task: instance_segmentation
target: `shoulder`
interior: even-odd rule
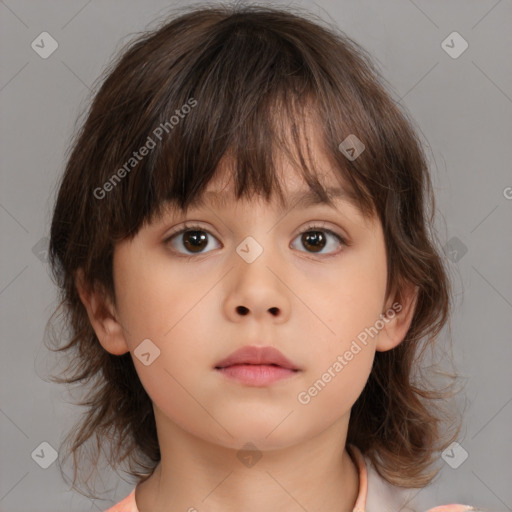
[[[395,486],[380,476],[368,458],[364,457],[367,470],[367,478],[368,486],[365,512],[395,512],[399,510],[403,512],[418,512],[415,507],[415,498],[419,490]]]
[[[131,493],[118,503],[112,507],[104,512],[139,512],[136,505],[135,498],[135,487],[131,492]]]
[[[475,511],[480,510],[471,506],[459,504],[449,504],[447,505],[443,505],[432,508],[425,512],[458,512]]]
[[[395,512],[399,510],[402,512],[457,512],[476,511],[477,509],[469,505],[457,504],[449,504],[438,506],[427,510],[421,507],[418,501],[418,495],[422,488],[407,488],[396,486],[391,484],[381,477],[368,459],[364,457],[367,468],[368,480],[368,489],[366,507],[365,512]]]
[[[427,510],[420,508],[416,500],[417,495],[421,489],[410,489],[392,485],[379,475],[373,466],[370,460],[363,456],[366,471],[367,485],[366,503],[363,504],[364,512],[395,512],[399,510],[402,512],[461,512],[478,511],[479,509],[467,505],[457,504],[450,504],[438,506]],[[135,487],[129,495],[105,512],[139,512],[135,500]]]

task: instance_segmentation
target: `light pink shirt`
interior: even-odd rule
[[[413,507],[414,496],[418,493],[418,489],[410,489],[395,486],[389,483],[378,474],[370,461],[363,456],[358,448],[353,445],[347,445],[349,453],[358,469],[360,486],[358,496],[352,512],[395,512],[399,510],[403,512],[421,512]],[[139,512],[135,499],[135,487],[128,496],[104,512]],[[424,512],[462,512],[479,510],[471,506],[458,504],[448,504],[432,508]]]

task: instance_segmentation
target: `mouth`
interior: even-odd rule
[[[284,356],[278,349],[270,346],[263,347],[253,346],[246,346],[229,355],[228,357],[216,363],[215,368],[218,369],[223,369],[234,365],[275,366],[290,370],[294,370],[299,371],[300,369],[297,365]]]
[[[279,351],[272,347],[261,347],[247,346],[238,350],[216,364],[214,369],[227,378],[249,386],[263,387],[284,379],[287,379],[301,372],[301,369],[295,364],[289,360]]]

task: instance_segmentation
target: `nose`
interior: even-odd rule
[[[253,318],[257,321],[266,321],[270,320],[280,323],[286,322],[290,315],[290,298],[291,292],[286,283],[286,277],[283,266],[277,262],[276,257],[272,255],[270,250],[265,249],[255,261],[248,263],[237,255],[238,261],[236,259],[235,268],[229,274],[229,281],[227,285],[227,293],[224,306],[227,317],[234,322],[239,322],[244,317]]]

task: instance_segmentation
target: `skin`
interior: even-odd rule
[[[140,512],[199,511],[217,512],[279,510],[284,512],[321,511],[352,511],[358,494],[359,480],[355,465],[345,447],[350,412],[369,376],[376,351],[390,350],[402,341],[412,320],[414,293],[407,293],[400,311],[306,406],[298,402],[297,396],[318,380],[364,329],[374,325],[380,314],[388,311],[394,301],[385,297],[387,264],[383,232],[378,219],[366,220],[354,206],[339,200],[336,210],[321,204],[305,209],[280,211],[276,196],[269,204],[260,198],[234,201],[229,173],[220,169],[206,189],[230,198],[227,204],[190,210],[186,217],[171,211],[155,223],[144,226],[132,240],[117,244],[114,255],[115,304],[99,292],[87,293],[78,280],[81,297],[100,342],[109,353],[120,355],[130,351],[140,380],[152,400],[162,458],[153,475],[136,487],[136,501]],[[302,369],[291,378],[265,387],[251,387],[227,379],[213,368],[218,361],[244,345],[274,346]],[[199,222],[209,233],[207,246],[199,255],[186,250],[183,234],[165,243],[173,227],[180,227],[184,220]],[[317,221],[351,242],[349,246],[340,245],[335,237],[325,233],[327,244],[319,255],[301,242],[300,234],[311,221]],[[263,247],[263,253],[250,265],[237,254],[236,247],[249,235]],[[286,195],[309,188],[289,164],[281,162]],[[159,357],[146,367],[133,352],[147,338],[161,351]],[[243,464],[236,454],[250,441],[262,456],[251,468]],[[316,156],[319,168],[330,168],[327,158],[317,147]],[[325,185],[338,185],[338,178],[328,173],[323,176]],[[190,255],[190,259],[181,258],[179,252]],[[245,306],[245,316],[237,307]]]

